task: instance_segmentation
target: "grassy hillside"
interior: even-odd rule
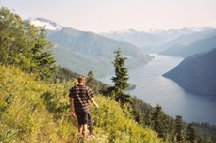
[[[73,84],[71,81],[63,84],[46,84],[40,81],[36,81],[33,75],[24,74],[21,70],[14,68],[7,68],[1,65],[0,70],[0,142],[8,143],[13,142],[41,142],[39,143],[52,142],[58,143],[65,142],[78,142],[76,124],[70,113],[68,98],[68,90]],[[135,121],[131,119],[130,115],[127,111],[123,111],[118,103],[110,99],[106,99],[105,97],[97,96],[95,100],[99,103],[100,108],[95,110],[92,106],[92,114],[94,122],[94,130],[96,139],[90,142],[100,142],[104,143],[109,142],[119,142],[125,143],[130,142],[143,143],[156,142],[161,142],[154,131],[148,128],[144,128],[137,124]]]

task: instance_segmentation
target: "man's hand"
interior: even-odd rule
[[[94,104],[96,108],[99,108],[98,104],[96,103]]]
[[[77,117],[75,112],[73,110],[72,112],[72,116],[74,116],[76,118]]]
[[[76,118],[77,117],[75,112],[74,109],[74,99],[73,98],[69,98],[71,110],[72,116],[74,116]]]
[[[96,107],[97,108],[99,108],[98,104],[97,104],[93,98],[91,98],[91,100]]]

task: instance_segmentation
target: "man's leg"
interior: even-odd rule
[[[92,120],[90,114],[88,114],[88,126],[90,133],[90,135],[93,135],[93,127]]]
[[[78,131],[79,135],[82,135],[83,131],[83,125],[78,125]]]
[[[78,121],[78,131],[80,135],[83,135],[84,139],[87,135],[87,127],[88,117],[88,113],[79,113],[78,115],[77,113]]]
[[[76,113],[77,117],[78,127],[78,132],[81,137],[83,133],[82,134],[83,130],[82,118],[82,114],[80,113]]]
[[[84,124],[83,127],[83,137],[86,138],[87,134],[87,124]]]

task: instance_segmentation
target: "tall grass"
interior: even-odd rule
[[[10,68],[2,66],[0,69],[0,142],[7,143],[19,142],[34,143],[61,143],[66,142],[75,143],[80,142],[77,133],[76,120],[71,116],[68,99],[68,92],[73,83],[72,81],[55,84],[48,84],[35,80],[34,75],[27,74],[16,68]],[[125,115],[125,114],[118,103],[110,99],[108,99],[102,96],[96,96],[95,99],[98,103],[100,107],[99,109],[91,108],[91,112],[94,123],[94,130],[96,139],[90,142],[99,142],[104,143],[108,142],[112,143],[139,143],[160,142],[155,132],[150,129],[141,127],[134,121]]]

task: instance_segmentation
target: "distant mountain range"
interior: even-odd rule
[[[207,38],[195,41],[190,44],[186,46],[185,46],[181,44],[175,44],[170,47],[164,51],[163,51],[159,54],[170,56],[181,56],[185,57],[193,55],[207,51],[212,49],[215,48],[216,44],[216,35],[211,37],[207,36],[205,36],[209,38]]]
[[[159,53],[169,48],[174,46],[179,45],[185,46],[190,44],[193,42],[216,35],[216,28],[207,27],[203,27],[201,28],[185,28],[179,29],[161,30],[143,31],[139,31],[132,29],[121,31],[116,31],[108,33],[103,33],[101,34],[105,36],[113,39],[118,40],[129,42],[135,45],[143,50],[144,52],[149,53]]]
[[[189,92],[196,94],[203,95],[209,95],[216,96],[216,50],[216,46],[215,44],[215,48],[207,52],[200,54],[188,57],[184,60],[175,68],[168,72],[163,75],[164,76],[171,79],[177,83]]]
[[[55,46],[53,53],[57,59],[57,63],[62,66],[70,69],[78,73],[86,75],[91,69],[96,77],[100,77],[108,75],[112,75],[114,71],[111,62],[114,58],[114,51],[120,48],[122,51],[122,55],[128,58],[126,64],[128,68],[133,68],[145,64],[152,59],[152,57],[144,54],[141,50],[134,45],[129,43],[110,39],[100,35],[92,32],[82,31],[69,27],[64,27],[57,24],[51,21],[41,18],[37,18],[33,19],[30,19],[30,23],[35,25],[44,26],[47,30],[47,39],[53,42]]]

